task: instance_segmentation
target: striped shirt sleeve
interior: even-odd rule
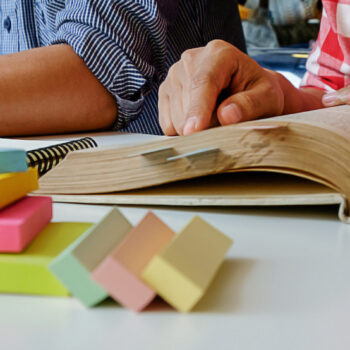
[[[144,98],[150,91],[154,83],[162,79],[165,73],[166,35],[167,24],[165,20],[160,14],[155,0],[68,0],[65,9],[59,12],[56,19],[57,33],[52,44],[63,43],[69,44],[84,61],[88,68],[115,98],[118,109],[118,115],[115,128],[119,129],[124,127],[136,118],[142,109]]]

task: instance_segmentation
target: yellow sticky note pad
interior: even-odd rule
[[[15,201],[23,197],[28,193],[37,189],[38,189],[38,177],[37,170],[30,168],[27,172],[10,173],[0,174],[0,210]]]
[[[0,254],[0,292],[5,293],[17,293],[59,296],[67,296],[69,293],[65,286],[49,271],[48,266],[51,261],[63,250],[71,244],[89,228],[93,224],[87,223],[50,223],[21,254]]]
[[[175,308],[183,312],[187,312],[192,309],[205,293],[223,261],[227,252],[232,245],[233,241],[199,217],[194,217],[191,221],[160,254],[156,255],[145,268],[142,274],[142,278],[165,300]]]

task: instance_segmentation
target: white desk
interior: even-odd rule
[[[0,347],[4,350],[14,350],[23,349],[44,350],[82,349],[86,350],[109,349],[211,349],[218,350],[225,349],[312,350],[335,350],[350,349],[350,226],[340,223],[337,218],[337,208],[308,209],[212,209],[185,211],[165,209],[155,211],[161,218],[165,219],[173,229],[178,230],[196,213],[235,239],[235,243],[211,288],[194,312],[187,314],[178,313],[161,304],[153,305],[153,309],[137,315],[109,301],[93,309],[86,309],[78,301],[71,298],[52,298],[5,295],[0,295]],[[55,221],[95,221],[107,211],[107,207],[65,205],[55,205]],[[135,225],[146,211],[139,208],[122,208],[123,212]]]

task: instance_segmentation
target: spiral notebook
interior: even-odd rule
[[[43,175],[49,171],[68,155],[67,154],[74,151],[97,147],[98,145],[94,139],[90,137],[86,137],[79,139],[58,144],[33,150],[27,151],[27,161],[29,167],[37,168],[39,176]]]

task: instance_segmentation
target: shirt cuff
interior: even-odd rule
[[[143,95],[138,99],[134,101],[124,99],[117,95],[115,95],[117,106],[118,111],[117,118],[113,126],[113,130],[119,130],[127,127],[129,123],[137,118],[141,112],[143,107],[144,99]]]
[[[67,44],[71,46],[78,56],[82,58],[88,68],[108,91],[115,97],[118,110],[118,116],[113,128],[118,129],[125,127],[133,120],[137,118],[142,109],[144,101],[144,97],[150,89],[147,79],[137,68],[118,45],[103,33],[95,29],[88,26],[71,22],[66,22],[60,26],[56,38],[52,44]],[[147,76],[151,76],[153,72],[148,72]]]

